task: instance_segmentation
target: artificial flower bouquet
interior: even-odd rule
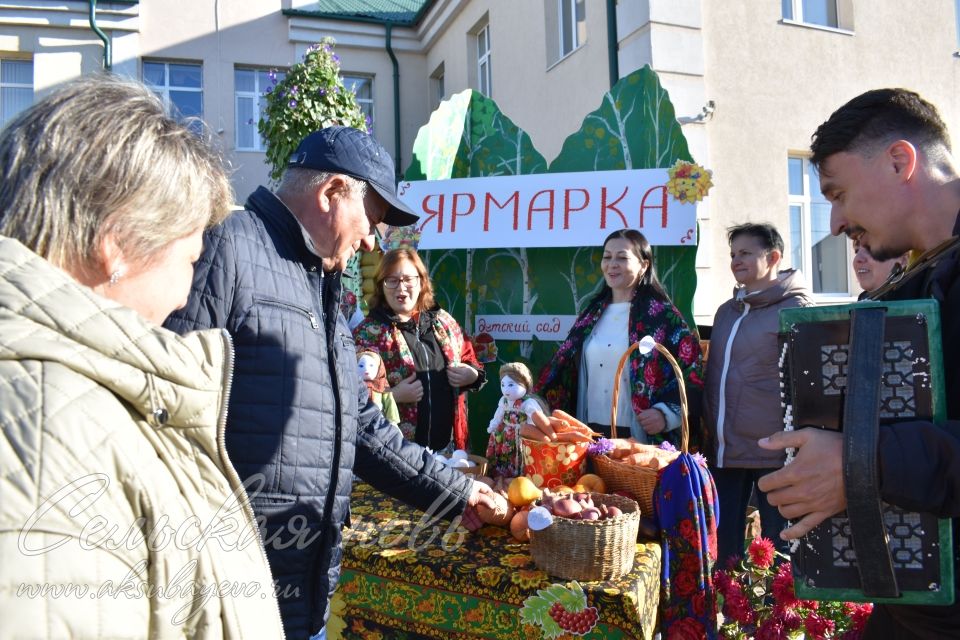
[[[800,600],[795,597],[790,561],[785,555],[776,551],[771,540],[759,536],[750,543],[745,558],[733,566],[716,570],[714,579],[718,597],[718,606],[722,614],[718,636],[728,640],[798,640],[856,640],[860,638],[867,620],[872,610],[872,604]],[[787,561],[775,564],[777,556]]]

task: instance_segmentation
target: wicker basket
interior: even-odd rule
[[[639,523],[640,511],[636,502],[622,496],[591,493],[595,505],[617,506],[624,512],[621,516],[593,521],[556,517],[550,526],[540,531],[531,531],[530,551],[536,566],[549,574],[569,580],[596,581],[617,579],[628,573],[633,567]]]
[[[642,513],[653,516],[653,496],[660,471],[645,467],[641,467],[614,460],[605,455],[590,455],[594,472],[604,480],[608,491],[625,491],[634,496],[639,504]],[[655,344],[655,348],[669,360],[678,381],[681,409],[681,448],[683,453],[688,453],[689,439],[688,408],[684,381],[681,370],[672,355],[661,344]],[[612,437],[617,438],[616,411],[619,399],[619,383],[622,373],[631,353],[641,345],[637,342],[631,345],[620,358],[614,382],[610,424]]]
[[[488,459],[482,456],[473,454],[469,454],[467,459],[470,461],[471,465],[464,467],[452,467],[466,475],[481,476],[485,476],[488,464]]]

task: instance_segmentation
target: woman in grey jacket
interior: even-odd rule
[[[728,238],[731,248],[731,269],[737,282],[733,297],[716,311],[711,337],[711,349],[705,379],[704,414],[713,443],[713,474],[720,503],[720,516],[718,528],[718,557],[722,563],[733,555],[742,556],[744,551],[745,512],[757,478],[784,465],[782,452],[763,450],[756,441],[782,429],[778,368],[778,314],[781,309],[811,305],[810,293],[801,273],[795,270],[777,271],[784,249],[782,237],[771,224],[748,224],[728,228]],[[762,535],[780,544],[779,533],[786,523],[777,510],[761,499],[759,503]]]

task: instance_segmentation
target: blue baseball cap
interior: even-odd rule
[[[389,207],[383,221],[392,226],[404,226],[414,224],[419,218],[396,194],[395,165],[387,151],[370,135],[352,127],[332,126],[310,134],[302,140],[296,151],[290,158],[288,166],[346,175],[366,182],[388,203]]]

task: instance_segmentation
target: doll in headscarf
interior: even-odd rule
[[[527,365],[517,362],[504,364],[500,369],[501,389],[503,395],[487,430],[490,435],[486,452],[489,473],[493,476],[515,477],[522,474],[523,464],[519,433],[522,424],[530,423],[535,412],[543,411],[543,407],[536,397],[529,393],[532,383],[532,377]]]
[[[370,350],[364,350],[358,353],[358,370],[360,379],[367,385],[372,401],[380,407],[385,417],[394,424],[399,424],[400,420],[398,407],[389,390],[385,367],[379,354]]]

